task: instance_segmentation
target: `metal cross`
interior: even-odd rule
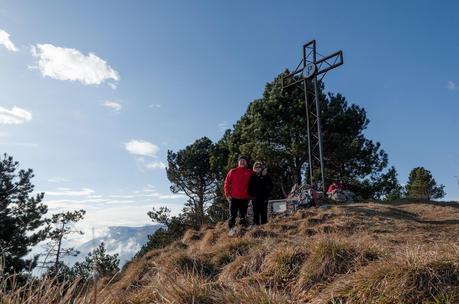
[[[343,64],[343,51],[338,51],[327,56],[320,55],[316,50],[316,41],[313,40],[303,45],[303,57],[295,70],[291,73],[282,79],[282,89],[285,90],[291,86],[300,87],[304,92],[304,98],[306,109],[306,115],[309,161],[309,183],[317,189],[325,192],[324,158],[323,145],[320,117],[321,110],[320,109],[318,82],[321,81],[327,72]],[[320,166],[319,178],[320,184],[319,186],[314,179],[314,170]],[[313,90],[309,92],[307,84],[312,82]],[[313,102],[308,101],[308,91],[313,97]],[[321,58],[317,59],[318,54]]]

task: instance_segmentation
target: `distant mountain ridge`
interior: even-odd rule
[[[103,241],[109,254],[119,254],[120,263],[120,267],[122,266],[134,256],[148,240],[148,236],[154,233],[158,229],[162,227],[162,225],[147,225],[139,227],[115,226],[109,226],[108,230],[105,234],[94,239],[86,242],[74,248],[81,253],[76,257],[68,258],[68,264],[72,265],[76,262],[83,261],[87,254],[91,251]]]

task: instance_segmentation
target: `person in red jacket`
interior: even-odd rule
[[[331,195],[338,190],[339,191],[340,191],[344,190],[344,186],[338,179],[334,179],[332,183],[328,188],[327,193],[327,195]]]
[[[250,197],[248,191],[249,181],[253,171],[247,168],[248,158],[242,154],[238,159],[238,166],[230,170],[225,178],[224,187],[225,195],[230,205],[230,216],[228,221],[229,235],[233,235],[237,232],[235,225],[238,212],[240,219],[240,224],[244,226],[246,225],[246,216]]]

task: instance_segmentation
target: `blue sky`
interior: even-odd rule
[[[459,34],[458,3],[453,1],[295,1],[125,1],[0,1],[0,148],[19,161],[23,168],[34,168],[36,189],[48,193],[45,200],[52,210],[83,208],[88,210],[86,225],[140,225],[150,222],[145,213],[153,206],[167,205],[177,212],[185,200],[182,196],[171,195],[164,168],[168,148],[176,151],[204,135],[218,141],[224,128],[235,123],[252,100],[260,97],[266,84],[285,68],[294,68],[300,58],[302,43],[317,38],[319,52],[326,54],[339,49],[344,50],[345,64],[327,75],[325,81],[327,91],[343,93],[350,102],[365,107],[371,122],[366,133],[368,137],[381,143],[404,183],[411,168],[422,165],[430,170],[438,182],[446,185],[447,199],[459,201],[459,187],[455,176],[459,174],[459,142],[457,138],[459,127]]]

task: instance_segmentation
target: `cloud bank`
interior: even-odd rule
[[[46,195],[55,196],[87,196],[93,194],[95,191],[93,189],[87,188],[83,188],[79,190],[75,190],[67,188],[57,188],[57,191],[46,191],[45,193]]]
[[[117,81],[119,78],[118,72],[109,66],[107,62],[92,53],[86,55],[77,50],[78,49],[58,47],[51,44],[37,44],[31,50],[32,54],[37,60],[35,68],[37,68],[41,73],[44,76],[59,80],[78,81],[86,85],[98,85],[109,79]]]
[[[114,101],[105,101],[103,105],[106,107],[107,107],[117,112],[118,112],[122,109],[122,105],[118,102]]]
[[[32,118],[32,113],[22,108],[15,106],[10,110],[0,106],[0,124],[21,124],[30,121]]]
[[[128,152],[135,155],[154,157],[156,157],[158,152],[159,152],[159,147],[147,141],[141,140],[132,140],[126,143],[125,142],[125,147]]]
[[[159,169],[163,170],[166,169],[167,165],[160,161],[155,161],[157,162],[153,162],[147,163],[146,162],[145,167],[149,169]]]
[[[10,39],[10,34],[5,31],[1,29],[0,30],[0,44],[8,50],[10,51],[17,52],[18,50],[14,44]]]

